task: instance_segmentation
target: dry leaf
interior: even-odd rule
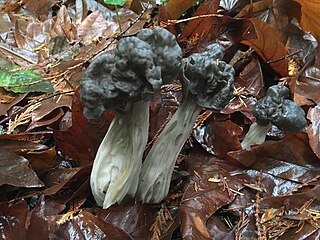
[[[281,37],[278,32],[266,23],[258,19],[253,18],[249,20],[254,24],[254,26],[257,34],[257,38],[255,39],[242,40],[241,43],[245,44],[249,46],[254,49],[261,58],[267,63],[268,63],[271,68],[282,76],[288,76],[288,60],[284,57],[286,57],[286,50],[284,45],[281,41]]]
[[[307,0],[309,1],[303,0],[294,0],[301,4],[302,9],[301,10],[302,14],[300,23],[303,30],[308,31],[310,31],[315,38],[316,38],[318,42],[320,39],[320,17],[319,19],[320,13],[320,0]]]

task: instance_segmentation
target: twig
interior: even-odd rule
[[[28,62],[33,64],[37,64],[37,63],[27,58],[22,55],[19,54],[4,46],[0,45],[0,49],[2,49],[4,51],[10,52],[9,53],[14,55]]]
[[[260,216],[259,217],[260,209],[260,203],[261,199],[260,197],[260,193],[258,190],[256,194],[255,207],[255,211],[254,215],[256,223],[255,224],[257,228],[258,239],[261,240],[265,240],[267,239],[266,234],[266,230],[265,226],[262,226]],[[262,189],[261,188],[262,182],[262,169],[260,169],[260,173],[258,179],[258,183],[257,181],[258,188]]]

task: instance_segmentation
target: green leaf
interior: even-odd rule
[[[104,3],[107,4],[115,5],[122,6],[126,3],[126,0],[104,0]]]
[[[53,92],[54,90],[52,84],[48,81],[41,81],[42,77],[31,70],[20,70],[14,71],[14,69],[18,67],[14,66],[9,66],[11,67],[2,68],[0,71],[0,87],[4,87],[7,91],[11,91],[15,93],[41,92]]]

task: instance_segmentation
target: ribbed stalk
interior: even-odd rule
[[[157,203],[164,199],[168,195],[172,175],[177,158],[184,144],[188,138],[192,130],[198,116],[202,108],[198,106],[191,94],[181,105],[170,120],[154,144],[143,163],[141,171],[139,184],[136,196],[137,200],[149,203]]]
[[[142,163],[142,157],[148,138],[149,106],[149,102],[140,101],[132,104],[130,110],[124,114],[115,113],[115,116],[99,148],[94,161],[90,182],[93,195],[98,205],[103,206],[103,208],[107,208],[114,203],[123,201],[127,199],[133,199],[137,189],[139,176]]]
[[[249,130],[245,136],[244,140],[241,143],[242,148],[247,150],[250,149],[250,146],[256,144],[261,144],[266,141],[265,140],[267,133],[271,130],[272,126],[272,125],[270,122],[267,126],[263,126],[259,125],[255,122],[253,123],[252,123],[249,129]]]

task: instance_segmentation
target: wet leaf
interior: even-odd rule
[[[263,97],[265,93],[264,86],[264,79],[263,74],[260,63],[259,63],[258,59],[254,58],[252,58],[252,59],[239,74],[239,77],[235,79],[235,87],[238,88],[243,88],[242,95],[247,96]]]
[[[9,91],[13,91],[15,93],[40,92],[53,92],[54,90],[52,84],[48,81],[41,80],[42,77],[31,70],[13,70],[17,67],[8,67],[10,68],[5,68],[0,70],[0,86],[5,88],[5,89]]]
[[[42,119],[56,109],[61,108],[67,108],[71,109],[72,101],[73,97],[72,95],[64,94],[62,95],[51,97],[43,101],[41,101],[41,105],[36,109],[32,112],[32,121],[36,122]]]
[[[220,158],[227,158],[227,152],[241,149],[239,137],[242,131],[240,127],[229,120],[225,121],[221,121],[210,118],[206,123],[202,125],[197,127],[193,130],[193,134],[195,138],[202,146],[208,152]]]
[[[25,154],[25,156],[28,160],[30,165],[34,171],[48,170],[56,166],[59,162],[56,157],[56,152],[55,148],[51,148],[49,149],[44,151],[38,152],[31,152],[27,154]]]
[[[5,184],[14,186],[19,187],[43,187],[44,185],[37,176],[33,170],[29,167],[29,163],[27,159],[14,153],[0,147],[0,186]]]
[[[26,230],[25,229],[25,223],[27,218],[28,208],[27,203],[23,200],[15,204],[12,204],[8,202],[1,202],[0,205],[0,234],[2,239],[25,239]]]
[[[294,99],[298,104],[303,105],[312,105],[315,103],[320,103],[320,70],[319,68],[315,66],[311,66],[311,67],[306,68],[300,75],[297,83],[295,89]]]
[[[68,191],[77,189],[80,185],[86,181],[90,175],[91,171],[91,166],[88,166],[83,168],[61,169],[57,170],[53,172],[49,172],[45,178],[44,176],[44,181],[47,186],[49,186],[48,188],[43,191],[43,192],[46,196],[50,195],[54,195],[60,192],[60,193],[67,189]]]
[[[220,7],[224,8],[226,10],[231,10],[234,6],[235,8],[235,5],[240,1],[238,0],[221,0],[220,3]]]
[[[82,165],[91,164],[95,156],[97,150],[107,130],[109,124],[112,118],[112,114],[109,113],[109,118],[104,116],[96,122],[90,122],[84,117],[83,112],[83,107],[81,103],[79,92],[77,91],[74,96],[72,106],[72,127],[66,131],[54,131],[54,136],[57,149],[61,151],[63,155],[67,156],[75,160],[80,161]],[[74,141],[75,138],[78,141]]]
[[[250,20],[253,24],[257,34],[257,38],[255,39],[242,40],[241,42],[253,48],[262,59],[264,61],[269,64],[272,69],[276,72],[283,76],[288,76],[288,60],[284,57],[286,57],[286,50],[284,45],[281,41],[281,38],[278,32],[269,25],[261,20],[252,18]]]
[[[191,155],[187,158],[188,162],[195,164],[191,170],[194,174],[190,182],[185,189],[179,212],[181,220],[181,230],[183,239],[211,239],[213,238],[206,225],[209,218],[219,209],[223,206],[230,203],[235,199],[236,195],[233,191],[238,191],[243,188],[242,183],[243,180],[235,176],[230,176],[229,170],[230,172],[233,167],[224,168],[217,164],[214,158],[209,158],[201,152],[198,152]],[[210,179],[215,179],[218,181],[207,181]]]
[[[97,211],[97,217],[102,220],[106,223],[111,224],[111,223],[117,226],[129,235],[133,239],[140,239],[142,240],[153,239],[152,237],[153,233],[151,227],[155,222],[157,218],[160,208],[156,206],[145,204],[143,205],[137,204],[133,205],[112,205],[109,209]],[[173,232],[177,228],[176,210],[170,213],[173,220],[169,220],[159,219],[159,224],[163,224],[164,230],[160,231],[162,237],[160,239],[166,240],[170,240]]]
[[[24,99],[27,95],[28,94],[18,94],[20,95],[16,95],[13,101],[9,103],[1,103],[0,106],[0,116],[4,115],[8,114],[7,113],[10,109],[10,108],[14,106]]]
[[[27,132],[39,127],[46,126],[52,127],[53,124],[58,123],[58,122],[64,115],[64,111],[60,108],[56,108],[58,109],[55,109],[51,112],[45,118],[38,121],[32,121],[29,125],[26,131],[28,131]]]
[[[310,146],[313,150],[316,155],[320,158],[320,106],[318,105],[313,108],[310,109],[308,113],[308,118],[311,122],[310,126],[307,129],[307,133],[309,138]]]
[[[306,134],[298,133],[300,134],[287,133],[285,138],[279,141],[267,141],[260,145],[255,146],[250,150],[242,150],[229,153],[229,155],[240,161],[243,165],[257,170],[261,169],[275,176],[297,182],[302,182],[307,181],[315,177],[318,173],[317,168],[320,167],[320,163],[317,157],[313,152],[309,145],[308,139]]]

